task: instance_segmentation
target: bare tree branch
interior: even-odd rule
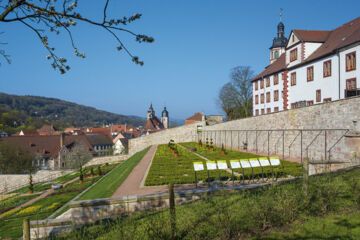
[[[0,22],[6,23],[15,22],[20,22],[35,33],[49,53],[46,59],[52,59],[53,61],[51,65],[62,73],[64,73],[70,69],[70,66],[66,65],[67,60],[55,54],[55,48],[49,46],[47,32],[54,32],[59,35],[62,29],[66,31],[74,51],[75,56],[85,58],[85,53],[80,53],[75,43],[71,28],[76,26],[78,22],[82,22],[105,29],[118,43],[117,50],[124,50],[136,64],[143,65],[143,61],[140,61],[138,57],[133,55],[130,51],[124,44],[118,34],[120,32],[124,32],[134,37],[136,41],[140,43],[145,42],[150,43],[154,41],[153,38],[143,34],[138,34],[125,28],[119,27],[120,24],[125,26],[128,24],[141,18],[141,14],[137,13],[129,17],[124,17],[116,19],[107,17],[107,12],[110,0],[106,0],[104,5],[102,23],[89,18],[83,17],[76,11],[78,0],[63,0],[59,1],[49,0],[38,0],[38,2],[31,0],[12,0],[4,1],[0,0],[0,8],[5,10],[0,11]],[[4,54],[2,49],[1,55],[7,59],[8,55]],[[38,28],[43,27],[43,29]]]

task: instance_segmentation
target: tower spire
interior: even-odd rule
[[[280,10],[280,22],[282,22],[283,9],[281,7]]]

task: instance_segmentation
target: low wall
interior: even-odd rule
[[[167,129],[162,131],[156,132],[149,135],[136,138],[129,140],[129,155],[131,155],[146,148],[147,147],[156,144],[164,144],[168,143],[171,138],[176,142],[182,142],[195,141],[197,137],[196,130],[197,132],[197,126],[200,125],[205,126],[205,122],[199,122],[197,123],[189,124],[174,128]]]
[[[114,155],[112,156],[96,157],[91,159],[89,162],[84,165],[84,166],[88,166],[102,164],[115,162],[122,161],[126,160],[128,157],[128,155]]]
[[[13,174],[9,175],[0,175],[0,193],[4,193],[16,190],[17,189],[25,186],[30,183],[29,182],[29,174]],[[54,170],[39,170],[32,176],[33,178],[33,183],[43,182],[48,181],[50,181],[66,174],[73,171],[66,170],[62,171]]]
[[[56,233],[63,231],[70,230],[74,227],[81,227],[82,225],[94,223],[102,219],[117,217],[121,214],[152,209],[169,207],[169,197],[167,192],[163,194],[156,194],[141,196],[122,197],[120,198],[102,199],[77,201],[73,201],[69,203],[71,214],[71,219],[52,219],[33,221],[30,222],[30,229],[31,239],[44,238]],[[253,185],[241,185],[220,189],[205,189],[184,191],[184,192],[175,192],[175,203],[178,205],[182,203],[188,202],[208,197],[209,196],[222,195],[227,192],[231,192],[240,191],[246,189],[252,189],[264,186],[269,184],[255,184]]]

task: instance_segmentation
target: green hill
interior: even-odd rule
[[[7,113],[16,110],[15,114],[9,114],[17,117],[15,124],[12,119],[7,119],[7,123],[2,123],[6,125],[16,125],[11,127],[26,126],[26,121],[29,121],[29,116],[32,120],[37,119],[37,122],[52,123],[59,126],[73,126],[77,127],[96,126],[100,126],[104,124],[114,123],[121,124],[125,123],[136,126],[144,125],[145,119],[139,117],[122,115],[99,110],[94,108],[58,99],[35,96],[22,96],[0,93],[0,114]]]

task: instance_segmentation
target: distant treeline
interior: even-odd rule
[[[11,133],[18,129],[24,128],[31,129],[36,129],[45,124],[53,124],[56,129],[60,130],[69,126],[79,127],[94,126],[101,126],[105,124],[114,123],[122,124],[125,123],[136,126],[144,125],[145,121],[144,119],[137,117],[132,117],[111,113],[93,108],[57,99],[34,96],[19,96],[0,93],[0,131]]]

